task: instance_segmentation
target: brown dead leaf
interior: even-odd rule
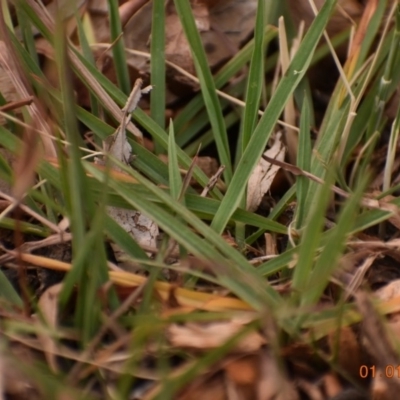
[[[366,293],[360,291],[356,296],[356,302],[360,312],[364,317],[362,329],[368,345],[368,349],[376,360],[378,366],[385,366],[389,364],[396,364],[398,361],[398,356],[393,350],[389,341],[386,328],[383,321],[377,313],[370,299]]]
[[[173,324],[168,327],[167,334],[169,340],[173,346],[178,347],[190,348],[202,350],[216,348],[222,345],[233,336],[241,331],[245,327],[245,322],[238,320],[215,322],[206,324],[194,323],[189,323],[182,325]],[[237,352],[249,352],[257,350],[265,343],[265,339],[257,332],[251,332],[236,343],[234,349]]]
[[[0,392],[3,399],[21,399],[40,400],[40,395],[31,378],[24,373],[18,368],[22,360],[25,365],[31,365],[37,360],[32,351],[26,347],[17,343],[9,343],[6,350],[1,348],[0,353]]]
[[[400,297],[400,280],[394,280],[385,286],[375,291],[375,294],[380,300],[385,301]],[[392,338],[392,345],[396,347],[396,343],[400,340],[400,313],[393,313],[389,315],[387,324],[393,336]]]
[[[3,96],[7,102],[16,102],[20,100],[20,97],[17,92],[13,84],[10,79],[6,69],[5,69],[0,61],[0,91]],[[4,125],[6,121],[4,117],[0,114],[0,125]],[[0,51],[4,51],[4,47],[2,42],[0,42]]]
[[[195,160],[195,164],[210,178],[218,171],[218,163],[216,159],[208,156],[197,156],[193,159]],[[168,156],[160,153],[159,157],[164,163],[168,164]],[[185,170],[181,170],[182,174],[185,175],[189,172]]]
[[[234,55],[254,29],[254,23],[257,4],[257,0],[229,0],[199,1],[191,1],[194,18],[200,34],[210,67],[214,68],[219,66]],[[168,1],[166,8],[166,55],[167,59],[190,72],[195,72],[190,50],[172,2]],[[124,38],[127,48],[149,53],[150,46],[151,20],[152,5],[151,1],[136,12],[127,24],[124,30]],[[144,74],[150,73],[149,64],[146,59],[137,55],[129,55],[129,64]],[[168,75],[173,85],[169,85],[172,92],[177,82],[182,83],[190,88],[194,87],[194,83],[172,69],[168,69]]]
[[[178,16],[175,12],[171,11],[166,17],[166,25],[167,27],[165,41],[166,39],[165,55],[167,60],[179,66],[192,74],[195,74],[195,70],[192,58],[189,44],[187,40]]]
[[[386,325],[375,309],[367,294],[363,292],[359,292],[355,297],[358,308],[363,317],[362,331],[364,338],[365,347],[373,358],[377,373],[376,373],[373,384],[373,399],[386,400],[397,398],[400,388],[400,381],[397,379],[391,379],[384,373],[379,377],[378,370],[384,371],[388,365],[399,365],[399,357],[390,339]]]
[[[391,282],[385,286],[375,291],[375,295],[381,300],[386,301],[396,297],[400,297],[400,280],[396,280]]]
[[[119,14],[122,26],[124,27],[126,24],[140,9],[142,7],[147,3],[150,1],[148,0],[131,0],[125,2],[119,6]],[[104,1],[103,2],[105,6],[105,11],[107,12],[108,10],[107,3],[108,2]],[[94,3],[98,3],[93,1],[92,1]]]
[[[210,179],[218,170],[218,163],[216,159],[208,156],[198,156],[196,160],[196,164]]]
[[[328,343],[331,351],[334,355],[340,367],[354,379],[360,379],[359,371],[360,365],[363,365],[362,352],[359,343],[353,331],[350,327],[342,327],[339,332],[329,334],[328,339]],[[336,353],[337,348],[337,355]]]
[[[18,57],[15,53],[5,22],[0,17],[0,36],[4,40],[0,42],[0,68],[6,71],[7,80],[11,83],[17,96],[15,100],[33,97],[33,100],[31,104],[27,106],[29,114],[39,131],[45,133],[40,138],[43,145],[45,155],[51,157],[56,157],[56,152],[55,147],[51,139],[52,135],[51,129],[42,106],[38,100],[33,95],[33,91],[28,80],[25,75],[20,65]],[[37,132],[32,130],[31,134],[37,136],[36,140],[38,139]]]
[[[373,380],[371,389],[372,395],[371,400],[391,400],[398,397],[395,392],[391,391],[387,378],[384,377],[385,373],[382,369],[377,369],[375,378]]]
[[[210,8],[210,15],[211,25],[207,35],[202,36],[210,66],[215,66],[220,64],[222,60],[233,56],[253,31],[254,30],[255,18],[257,6],[257,1],[251,0],[220,0],[218,1],[207,1],[213,5]]]
[[[254,354],[249,354],[239,357],[235,356],[222,360],[209,370],[203,376],[199,376],[189,385],[184,389],[178,399],[181,400],[217,399],[232,400],[298,400],[298,396],[292,383],[285,378],[283,373],[274,361],[271,362],[279,372],[266,365],[265,357],[272,357],[267,349],[262,351],[258,351]],[[224,377],[221,373],[221,370],[225,372]],[[154,395],[146,398],[154,398]]]
[[[270,163],[261,157],[258,164],[253,171],[248,181],[247,198],[247,209],[250,211],[255,211],[258,207],[264,195],[268,192],[275,177],[280,168],[278,165]],[[281,141],[281,134],[279,133],[276,137],[272,147],[265,152],[264,155],[275,160],[282,161],[284,160],[285,152],[285,148]]]
[[[343,385],[338,377],[335,373],[331,372],[324,375],[323,380],[323,385],[325,393],[329,396],[329,398],[333,397],[337,395],[343,391]]]
[[[195,18],[196,25],[200,33],[201,32],[210,30],[211,21],[210,20],[210,14],[209,9],[211,4],[207,3],[209,2],[198,1],[194,0],[196,1],[192,1],[192,5],[194,20]]]
[[[6,149],[2,148],[0,148],[0,154],[1,156],[10,167],[13,167],[15,160],[15,156],[13,153]],[[3,179],[0,179],[0,191],[6,194],[11,194],[11,183]]]
[[[226,389],[225,384],[221,376],[215,376],[205,381],[202,378],[200,384],[195,380],[191,385],[184,389],[180,396],[178,396],[176,400],[228,400],[226,394]]]
[[[398,206],[390,202],[396,199],[397,198],[391,195],[388,195],[383,198],[379,200],[382,202],[385,202],[386,205],[388,210],[392,212],[392,216],[387,220],[397,228],[400,229],[400,210]],[[377,195],[381,194],[381,192],[375,191],[374,194]]]
[[[351,46],[349,54],[349,59],[351,59],[360,52],[362,44],[366,35],[372,18],[377,8],[379,0],[370,0],[366,2],[364,7],[362,16],[358,25],[358,27],[351,43]]]
[[[235,382],[238,385],[255,385],[257,381],[259,373],[259,361],[257,356],[246,356],[246,357],[234,360],[226,365],[224,369],[231,380]]]
[[[258,355],[248,355],[241,358],[233,360],[224,367],[226,375],[227,391],[230,398],[249,399],[253,399],[257,398],[257,382],[259,378],[260,370],[260,363]]]
[[[22,149],[20,155],[14,164],[15,168],[15,179],[12,191],[15,198],[20,201],[25,193],[28,191],[34,179],[36,165],[39,159],[39,136],[36,130],[46,128],[49,133],[49,126],[39,108],[32,101],[28,106],[32,120],[29,128],[25,129],[22,143]],[[31,89],[20,68],[17,64],[16,55],[9,51],[9,38],[5,38],[6,42],[0,42],[0,69],[5,71],[6,80],[2,83],[8,83],[13,90],[10,96],[14,102],[20,98],[29,98],[34,99],[31,95]],[[54,147],[49,138],[43,139],[49,155],[54,155]],[[4,22],[0,23],[1,28],[0,32],[4,30]],[[13,98],[15,94],[16,98]]]
[[[41,154],[39,144],[39,138],[34,129],[38,122],[33,121],[31,126],[25,130],[23,138],[22,147],[15,163],[14,184],[12,190],[13,197],[20,201],[21,201],[26,192],[30,189],[34,181],[36,174],[36,167],[40,159]]]
[[[63,283],[59,283],[50,287],[43,293],[38,302],[38,307],[46,323],[55,330],[58,324],[58,299],[63,287]],[[55,355],[57,346],[55,341],[49,334],[41,333],[37,337],[42,344],[45,356],[50,367],[54,372],[58,372],[59,369]]]
[[[338,0],[338,3],[335,14],[331,18],[328,24],[327,29],[329,35],[334,35],[352,25],[361,17],[364,7],[363,3],[353,0]],[[288,0],[288,7],[294,20],[298,25],[301,21],[305,21],[306,27],[309,27],[315,17],[315,15],[308,0]],[[324,3],[325,0],[313,0],[316,6],[319,10]]]
[[[275,358],[272,351],[269,349],[265,349],[260,356],[260,363],[261,379],[257,382],[258,386],[257,390],[258,394],[257,399],[262,400],[298,400],[299,398],[298,394],[293,385],[288,379],[285,373],[278,362]]]
[[[297,379],[296,381],[296,385],[308,396],[307,399],[312,400],[324,400],[325,398],[322,393],[320,388],[316,385],[315,384],[304,379]]]

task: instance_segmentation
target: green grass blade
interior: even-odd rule
[[[239,141],[237,145],[237,152],[235,158],[237,163],[246,148],[256,125],[258,118],[258,113],[260,101],[264,80],[264,55],[265,51],[264,42],[265,12],[265,4],[264,0],[259,0],[257,7],[253,54],[251,59],[246,91],[245,98],[246,105],[245,106],[241,123],[241,128],[239,134]],[[236,226],[235,237],[240,249],[244,249],[246,229],[244,224],[238,223]],[[246,209],[246,198],[244,195],[240,203]]]
[[[21,308],[23,307],[23,303],[22,300],[12,285],[9,280],[5,275],[3,271],[0,270],[0,303],[7,303],[14,306]],[[4,307],[4,305],[1,306]]]
[[[311,26],[300,46],[287,72],[280,82],[274,95],[267,107],[264,114],[255,130],[249,143],[238,165],[237,169],[230,185],[218,211],[211,225],[216,232],[221,233],[225,227],[230,217],[237,207],[243,195],[245,188],[245,184],[248,180],[252,171],[257,164],[276,123],[288,99],[305,73],[310,63],[312,56],[336,3],[335,0],[327,0]]]
[[[202,150],[206,149],[209,145],[213,143],[214,139],[213,138],[213,133],[211,129],[203,134],[199,137],[191,141],[189,145],[183,149],[190,156],[194,156],[197,152],[200,145]],[[225,122],[227,129],[233,127],[235,123],[239,121],[239,116],[237,112],[233,111],[224,116]]]
[[[171,197],[177,200],[179,199],[182,188],[182,179],[180,173],[179,168],[176,151],[174,130],[173,123],[174,122],[170,121],[169,130],[169,140],[168,159],[169,181],[170,185],[170,189]]]
[[[83,240],[85,233],[85,222],[87,217],[85,203],[86,203],[85,188],[86,188],[85,175],[80,159],[81,155],[79,148],[83,143],[78,134],[78,127],[76,122],[73,101],[73,95],[70,83],[70,72],[68,68],[69,64],[66,57],[66,42],[62,39],[63,33],[60,27],[57,37],[56,47],[56,59],[59,70],[59,79],[61,91],[63,111],[65,116],[65,130],[66,136],[70,144],[69,152],[71,160],[71,164],[66,164],[67,170],[61,169],[65,172],[64,181],[64,187],[66,195],[66,203],[70,216],[73,235],[73,246],[78,249]]]
[[[386,11],[388,10],[387,4],[387,0],[380,0],[377,4],[376,9],[368,25],[368,29],[366,30],[365,35],[361,44],[360,49],[359,58],[357,61],[357,66],[360,67],[362,66],[371,51],[371,47],[377,38],[377,34],[382,27],[382,21]]]
[[[82,23],[81,18],[76,14],[77,28],[79,41],[84,57],[95,67],[95,60],[87,38]],[[89,93],[90,98],[91,112],[94,116],[99,116],[99,104],[93,93]]]
[[[166,77],[165,54],[165,1],[155,1],[153,3],[151,33],[151,44],[150,48],[151,54],[151,64],[150,66],[152,91],[150,94],[150,102],[151,118],[163,129],[165,129],[165,116],[166,94]],[[156,153],[160,152],[156,141],[155,146]]]
[[[317,250],[321,244],[321,234],[323,229],[325,218],[325,213],[331,198],[331,186],[333,179],[333,174],[331,171],[328,175],[324,185],[319,185],[317,194],[310,206],[310,210],[306,222],[304,231],[302,234],[301,245],[298,257],[298,262],[293,274],[293,287],[296,293],[303,293],[307,288],[307,283],[312,270]]]
[[[49,28],[47,25],[47,21],[42,21],[36,9],[32,8],[32,5],[25,1],[19,1],[18,0],[17,5],[23,9],[27,17],[30,19],[33,24],[38,30],[50,43],[54,43],[54,37]],[[39,5],[35,5],[35,7],[39,7]]]
[[[338,219],[337,224],[332,230],[330,239],[325,245],[319,257],[311,274],[307,274],[308,283],[307,288],[301,292],[301,305],[307,305],[314,304],[318,301],[324,290],[332,274],[338,266],[338,261],[340,256],[343,252],[345,245],[345,241],[350,234],[354,224],[362,195],[365,188],[367,179],[364,180],[343,207]]]
[[[396,26],[392,35],[391,44],[388,56],[386,60],[383,73],[379,82],[379,86],[375,101],[375,107],[369,119],[367,134],[368,139],[377,130],[379,130],[383,116],[385,106],[390,94],[390,90],[393,84],[393,75],[397,69],[398,64],[396,62],[400,40],[400,27]]]
[[[225,166],[224,175],[226,183],[229,183],[232,177],[232,165],[228,139],[221,108],[215,89],[214,81],[210,70],[208,64],[204,49],[201,40],[192,12],[190,4],[188,0],[179,0],[174,2],[188,41],[190,45],[196,70],[200,83],[202,93],[207,110],[209,118],[214,134],[215,142],[217,147],[220,163]]]
[[[262,228],[263,231],[269,231],[283,234],[287,234],[287,228],[283,225],[273,220],[242,209],[237,209],[232,216],[232,224],[237,222],[256,227]],[[187,207],[201,217],[201,218],[210,220],[218,209],[220,202],[213,199],[200,197],[199,195],[194,195],[190,194],[185,196],[185,203]]]
[[[141,109],[136,109],[133,115],[133,119],[148,132],[159,144],[166,152],[168,149],[168,134]],[[126,103],[127,96],[115,86],[102,74],[87,61],[79,52],[74,52],[90,73],[107,92],[122,106]],[[189,168],[191,164],[192,160],[183,150],[177,147],[177,154],[180,165],[185,168]],[[194,170],[194,178],[203,186],[207,185],[209,179],[206,175],[197,165]],[[222,196],[218,189],[215,188],[210,194],[220,199]],[[102,123],[97,120],[98,125]],[[79,75],[80,77],[79,71],[75,71]],[[90,85],[87,89],[91,90]],[[94,121],[93,116],[90,120]],[[85,82],[84,77],[81,77]],[[81,115],[85,114],[83,111]]]
[[[107,214],[104,219],[104,226],[106,234],[110,238],[128,255],[138,260],[147,260],[149,258],[145,252],[127,232],[116,222],[110,217]]]
[[[240,71],[251,58],[254,47],[254,39],[252,39],[230,60],[228,61],[214,77],[215,86],[218,90],[222,87],[233,77]],[[200,93],[195,98],[191,100],[178,116],[174,119],[175,128],[177,132],[177,138],[179,138],[185,126],[189,124],[194,117],[199,113],[204,106],[204,102]],[[265,45],[276,37],[276,28],[269,25],[265,27]],[[271,70],[275,64],[271,62],[270,66]],[[271,57],[273,60],[274,56]]]
[[[32,27],[29,19],[25,14],[24,10],[17,6],[16,11],[18,18],[19,25],[23,38],[25,47],[35,63],[39,66],[39,60],[34,41],[34,36],[32,31]]]
[[[219,236],[193,214],[179,203],[173,200],[169,195],[150,183],[134,170],[128,169],[119,163],[118,166],[134,177],[156,195],[164,204],[163,208],[149,202],[146,198],[139,195],[133,196],[131,192],[117,182],[110,180],[109,184],[124,200],[156,222],[166,233],[193,254],[201,258],[205,257],[214,263],[223,263],[225,269],[232,270],[228,273],[223,273],[219,278],[221,283],[246,301],[253,305],[256,309],[263,308],[265,304],[276,305],[280,303],[280,296],[264,282],[259,281],[259,276],[253,268],[241,254],[235,251]],[[102,180],[102,172],[97,170],[87,163],[86,166],[89,172],[97,179]],[[191,226],[206,239],[201,241],[198,237],[184,222]],[[173,211],[181,220],[167,211],[166,209]]]
[[[242,125],[241,127],[242,131],[241,135],[242,141],[241,147],[243,152],[246,149],[257,122],[259,105],[264,81],[264,61],[265,45],[264,41],[265,13],[265,0],[259,0],[256,17],[256,22],[254,36],[255,43],[251,60],[245,98],[246,104],[243,115]]]
[[[65,134],[70,144],[69,149],[70,162],[66,162],[60,155],[61,172],[61,184],[66,201],[68,216],[70,220],[72,236],[73,260],[73,268],[70,274],[65,278],[62,292],[60,296],[60,303],[65,305],[76,283],[79,284],[77,304],[78,311],[75,316],[76,323],[81,329],[84,342],[88,341],[96,331],[99,320],[100,306],[96,300],[98,287],[108,280],[108,275],[104,247],[101,241],[102,235],[102,216],[98,215],[101,209],[104,214],[104,208],[98,207],[96,208],[87,184],[87,178],[80,159],[81,153],[79,148],[82,144],[75,115],[75,108],[70,78],[69,64],[66,55],[66,43],[64,38],[63,27],[60,22],[55,39],[56,60],[58,68],[62,102]],[[87,234],[87,225],[89,221],[93,223],[91,231]],[[97,218],[93,213],[97,209]],[[92,307],[97,303],[97,309]]]
[[[301,113],[300,126],[299,143],[297,155],[297,166],[303,170],[309,172],[311,168],[312,147],[310,133],[310,106],[307,97],[305,96]],[[309,179],[303,176],[298,176],[296,179],[296,195],[297,199],[296,216],[296,229],[303,227],[304,219],[307,214],[308,207],[306,202],[309,184]]]
[[[143,110],[137,109],[132,116],[136,120],[152,135],[154,139],[158,141],[162,147],[166,150],[168,149],[168,136],[151,118],[147,116]],[[187,169],[191,166],[192,160],[184,151],[177,146],[176,150],[179,162],[181,166]],[[194,169],[194,177],[202,186],[206,186],[209,180],[207,176],[197,165]],[[211,194],[218,198],[223,197],[218,189],[214,188]]]
[[[135,158],[131,161],[131,165],[157,184],[166,186],[167,188],[169,185],[169,175],[168,168],[166,168],[166,163],[154,154],[139,144],[133,141],[129,141],[132,147],[133,154],[135,154]]]
[[[121,34],[122,32],[122,28],[119,14],[118,1],[116,0],[108,0],[110,30],[111,42],[115,42],[112,48],[114,64],[115,69],[117,78],[118,84],[122,91],[127,95],[131,92],[131,86],[129,74],[127,61],[126,60],[124,44]]]

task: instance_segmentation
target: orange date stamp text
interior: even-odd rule
[[[387,365],[383,368],[378,368],[374,365],[361,365],[359,369],[359,373],[360,377],[364,379],[371,378],[379,377],[392,378],[400,378],[400,365]]]

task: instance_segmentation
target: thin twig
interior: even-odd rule
[[[223,165],[221,165],[215,174],[212,176],[200,195],[202,197],[206,197],[210,191],[214,188],[223,172],[225,168],[225,166]]]
[[[316,182],[322,185],[325,183],[324,180],[298,167],[288,163],[274,159],[264,155],[261,155],[263,159],[272,164],[274,164],[291,173],[297,176],[304,176],[315,182]],[[396,214],[398,211],[398,207],[394,204],[385,202],[381,200],[371,199],[362,196],[361,201],[361,205],[365,207],[387,211]],[[338,187],[332,184],[331,186],[332,191],[341,196],[345,198],[350,198],[351,194]]]

